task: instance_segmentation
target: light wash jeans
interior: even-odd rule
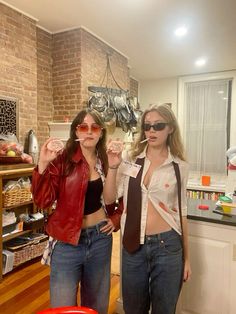
[[[181,237],[173,230],[145,237],[145,242],[136,253],[130,255],[123,247],[122,256],[122,289],[124,310],[126,314],[148,314],[151,306],[151,314],[174,314],[182,283],[183,270],[182,247]]]
[[[78,246],[72,245],[58,241],[56,244],[52,254],[50,280],[50,295],[51,307],[72,306],[77,306],[77,295],[79,283],[80,283],[81,306],[86,306],[98,311],[99,314],[107,314],[108,310],[110,287],[110,270],[111,262],[112,240],[112,236],[100,232],[100,228],[107,222],[102,222],[94,226],[82,230]]]

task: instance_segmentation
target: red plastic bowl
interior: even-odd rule
[[[66,307],[62,307],[47,309],[43,310],[39,312],[36,313],[39,314],[77,314],[75,313],[80,314],[98,314],[98,312],[92,309],[86,307],[68,306]]]

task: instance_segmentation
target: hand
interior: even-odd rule
[[[192,272],[191,270],[190,263],[187,259],[184,263],[184,268],[183,281],[186,282],[189,280],[190,280]]]
[[[49,149],[48,148],[48,144],[52,142],[56,138],[50,138],[42,145],[40,153],[39,162],[38,161],[39,172],[41,173],[47,168],[48,164],[54,160],[60,153],[60,150],[59,152],[53,151]]]
[[[107,220],[107,224],[100,229],[101,232],[103,233],[107,233],[109,236],[115,229],[115,227],[111,219],[109,218],[105,219],[106,222]]]
[[[120,164],[122,160],[122,153],[124,146],[123,142],[121,140],[117,139],[116,141],[114,140],[109,140],[107,147],[107,151],[108,161],[109,167],[118,167]]]

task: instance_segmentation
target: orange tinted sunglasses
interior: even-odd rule
[[[82,133],[86,133],[90,131],[88,130],[90,129],[92,133],[98,134],[103,128],[99,125],[95,123],[94,123],[89,127],[89,125],[85,123],[81,123],[83,124],[80,124],[76,127],[78,131]]]

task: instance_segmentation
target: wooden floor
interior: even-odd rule
[[[5,275],[2,282],[0,284],[0,314],[35,314],[39,311],[44,309],[49,308],[49,267],[41,265],[40,261],[38,260],[17,269],[10,273]],[[108,314],[115,314],[116,301],[119,295],[119,291],[120,285],[119,280],[119,276],[115,275],[112,275],[111,282],[111,288],[109,308]]]

